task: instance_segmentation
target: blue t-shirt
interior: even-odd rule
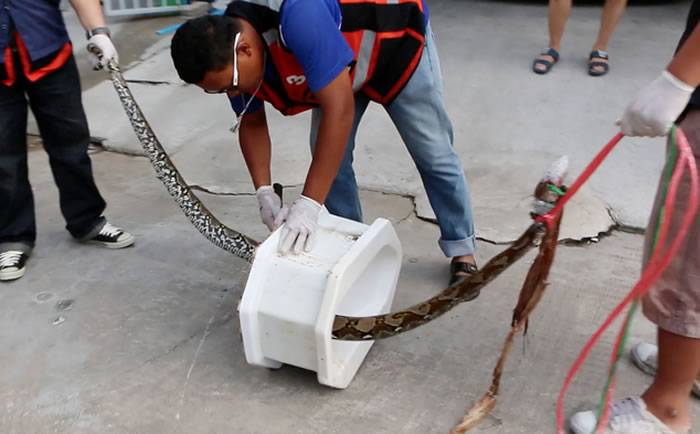
[[[293,54],[304,70],[309,88],[314,92],[321,90],[333,81],[354,59],[354,54],[340,30],[342,22],[341,8],[337,0],[285,0],[280,11],[280,35],[284,44]],[[240,115],[251,95],[240,95],[230,99],[232,107],[236,113]],[[275,79],[277,72],[268,60],[265,73],[265,80]],[[255,112],[262,107],[263,101],[256,98],[249,105],[247,113]],[[427,25],[428,13],[427,4],[423,1]]]
[[[5,48],[10,42],[12,35],[10,31],[14,30],[18,32],[27,48],[32,62],[39,60],[57,52],[68,42],[69,38],[59,6],[59,0],[24,0],[18,1],[0,0],[0,64],[4,63]]]

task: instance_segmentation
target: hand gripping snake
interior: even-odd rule
[[[473,299],[474,294],[492,281],[521,258],[533,247],[540,245],[540,253],[531,267],[522,290],[514,315],[512,331],[494,373],[494,380],[490,390],[465,417],[463,423],[453,432],[463,432],[476,424],[495,404],[501,370],[514,333],[525,326],[529,314],[542,296],[547,276],[553,259],[560,218],[559,214],[552,223],[536,220],[512,245],[489,261],[477,272],[468,276],[464,281],[446,288],[434,297],[403,310],[367,317],[352,317],[337,315],[334,320],[332,334],[334,339],[356,341],[387,338],[408,331],[425,324],[444,314],[462,302]],[[157,178],[161,180],[169,193],[196,229],[215,245],[249,262],[253,261],[258,242],[247,236],[223,224],[210,212],[187,184],[165,151],[135,100],[117,64],[111,61],[109,68],[112,82],[134,131],[156,173]],[[560,168],[555,176],[547,175],[536,187],[535,198],[549,210],[556,203],[558,196],[551,194],[560,183],[564,169]]]

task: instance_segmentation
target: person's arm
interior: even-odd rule
[[[700,83],[700,25],[696,27],[669,64],[657,79],[645,86],[627,107],[620,122],[621,130],[625,135],[654,137],[666,135],[673,124],[686,108],[695,89]]]
[[[271,171],[270,167],[271,159],[271,142],[266,119],[265,110],[262,108],[252,113],[247,113],[242,117],[239,135],[240,147],[253,183],[256,190],[263,186],[271,185]]]
[[[87,31],[100,27],[105,27],[105,20],[100,2],[99,0],[70,0],[71,5],[75,11],[84,29]]]
[[[290,207],[280,239],[279,251],[285,253],[291,250],[297,253],[312,250],[320,213],[343,158],[354,116],[354,97],[348,69],[355,56],[340,30],[341,12],[338,4],[311,0],[300,0],[285,3],[280,13],[280,31],[287,46],[304,70],[308,85],[318,101],[322,119],[318,131],[313,159],[309,169],[302,194]]]
[[[313,159],[306,178],[303,195],[323,204],[340,167],[354,117],[354,98],[349,75],[347,70],[343,72],[324,88],[316,93],[322,114]]]
[[[242,118],[239,133],[239,140],[242,153],[255,188],[262,222],[272,231],[279,226],[286,215],[287,209],[283,208],[281,199],[275,192],[271,184],[271,142],[264,108],[262,106],[253,112],[245,114]]]
[[[87,34],[89,39],[87,49],[90,54],[90,60],[95,70],[99,70],[108,65],[110,61],[118,62],[118,53],[111,40],[111,37],[106,27],[105,20],[101,5],[99,0],[69,0]]]
[[[344,70],[326,86],[316,93],[322,114],[316,141],[316,145],[311,165],[309,169],[302,194],[292,205],[287,213],[280,213],[281,217],[275,220],[277,224],[286,223],[281,233],[278,250],[282,253],[310,251],[314,243],[317,223],[321,210],[342,161],[354,116],[354,97],[348,72]]]
[[[309,169],[302,195],[320,204],[324,203],[341,163],[354,116],[354,97],[348,69],[355,56],[340,30],[341,12],[338,5],[316,0],[297,0],[283,5],[280,15],[280,29],[287,48],[292,52],[304,71],[310,89],[318,100],[321,116],[312,163]]]
[[[700,83],[700,25],[696,27],[666,69],[677,78],[692,87],[697,87]]]

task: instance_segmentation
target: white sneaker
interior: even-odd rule
[[[7,281],[19,279],[25,274],[26,268],[26,262],[28,258],[28,255],[21,251],[15,250],[0,251],[0,281]]]
[[[630,357],[634,365],[636,366],[645,373],[652,376],[656,375],[658,364],[658,346],[644,342],[640,342],[631,349],[630,353]],[[696,380],[693,385],[692,394],[700,399],[700,381]]]
[[[605,434],[687,434],[690,432],[677,433],[673,431],[646,409],[646,405],[642,399],[638,397],[631,397],[615,402],[611,404],[609,421],[603,432]],[[583,411],[575,414],[570,421],[570,427],[573,433],[578,434],[592,434],[596,426],[596,413],[592,411]]]
[[[120,249],[133,245],[135,240],[133,235],[123,230],[112,225],[107,221],[98,234],[92,238],[84,241],[89,244],[95,244],[112,249]]]

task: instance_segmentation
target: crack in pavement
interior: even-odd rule
[[[247,197],[254,196],[257,194],[254,192],[251,193],[247,192],[221,191],[214,191],[209,188],[196,184],[187,186],[192,190],[199,191],[207,194],[215,196],[230,197]]]
[[[609,236],[616,231],[635,234],[644,234],[646,228],[626,225],[622,224],[611,207],[606,207],[606,212],[614,224],[610,226],[607,230],[578,239],[567,238],[558,241],[560,245],[588,245],[596,243],[601,239]],[[412,201],[412,210],[406,215],[397,220],[394,224],[399,225],[408,220],[411,216],[415,216],[418,220],[435,225],[437,225],[437,220],[423,216],[418,213],[417,194],[404,193],[373,187],[364,186],[359,188],[360,191],[383,194],[394,197],[408,199]],[[215,196],[228,197],[248,197],[255,196],[255,192],[221,191],[216,191],[209,187],[198,184],[187,185],[192,190]],[[484,237],[476,236],[477,240],[494,245],[509,245],[513,241],[500,242]],[[297,188],[302,187],[304,184],[285,184],[282,189]],[[105,150],[105,152],[125,153],[119,151]]]
[[[415,214],[417,215],[415,205],[414,207],[407,215],[400,219],[396,221],[395,225],[399,225],[410,218],[412,216]]]
[[[608,229],[589,236],[578,239],[567,238],[559,240],[558,244],[572,246],[587,246],[598,243],[601,239],[609,237],[616,231],[637,234],[643,234],[645,229],[620,224],[616,218],[613,210],[607,206],[606,211],[614,223]],[[394,224],[398,226],[413,216],[422,221],[430,224],[437,225],[437,222],[433,219],[422,216],[418,214],[417,195],[408,193],[400,193],[388,191],[373,187],[360,187],[359,191],[378,193],[399,198],[410,199],[412,203],[412,210],[405,216],[397,220]],[[190,188],[196,190],[209,194],[217,196],[239,197],[254,196],[256,193],[228,192],[217,192],[200,185],[191,185]],[[483,242],[494,245],[510,245],[513,241],[501,242],[495,241],[485,237],[477,236],[476,239]],[[283,185],[284,189],[301,187],[303,184]]]
[[[191,378],[191,375],[197,363],[203,347],[208,337],[212,331],[212,325],[214,324],[216,316],[223,305],[229,293],[227,293],[220,301],[216,308],[216,310],[209,320],[206,326],[203,334],[200,340],[184,380],[180,396],[179,407],[178,411],[175,417],[178,422],[181,418],[181,413],[185,402],[187,389]]]
[[[178,85],[180,84],[170,82],[168,81],[157,80],[139,79],[125,79],[127,83],[137,84],[152,85]]]
[[[165,351],[155,355],[148,359],[143,361],[139,365],[124,372],[120,376],[134,372],[139,370],[146,366],[166,357],[191,341],[202,333],[200,330],[176,343],[167,349]],[[218,321],[212,321],[208,326],[208,335],[229,323],[233,319],[233,315],[229,311]],[[220,309],[220,306],[216,307]]]

